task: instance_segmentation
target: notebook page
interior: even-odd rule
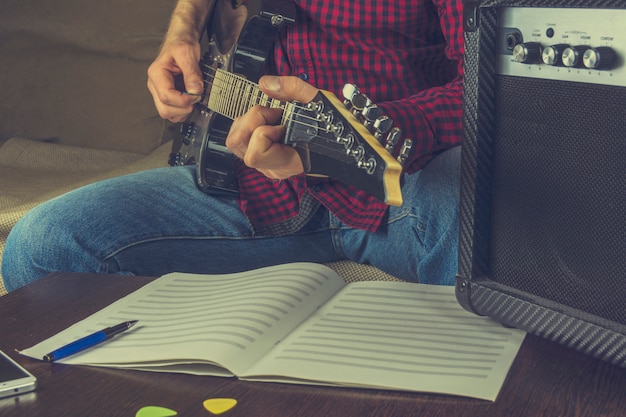
[[[351,283],[246,374],[246,379],[257,379],[304,383],[322,383],[452,394],[494,400],[521,345],[526,332],[505,328],[489,319],[477,316],[464,310],[456,300],[453,287],[393,282],[363,282]]]
[[[139,320],[138,324],[129,331],[93,348],[60,361],[64,363],[175,371],[226,376],[230,373],[210,365],[217,364],[236,374],[244,370],[265,353],[281,338],[345,284],[330,268],[318,264],[298,263],[260,269],[236,274],[216,275],[202,275],[175,273],[163,276],[62,332],[21,353],[38,359],[58,347],[106,327],[128,320]]]

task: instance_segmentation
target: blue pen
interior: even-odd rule
[[[124,322],[119,324],[99,331],[77,340],[66,345],[49,353],[42,358],[46,361],[52,362],[80,352],[97,345],[129,329],[137,323],[137,320]]]

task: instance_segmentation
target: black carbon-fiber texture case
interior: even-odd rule
[[[465,3],[465,64],[464,133],[461,187],[459,270],[456,289],[458,300],[466,309],[568,346],[622,367],[626,364],[626,87],[500,75],[496,74],[497,8],[504,7],[626,9],[626,1],[549,1],[490,1]]]

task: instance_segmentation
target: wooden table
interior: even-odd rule
[[[575,417],[626,416],[626,369],[613,366],[564,347],[530,335],[525,340],[496,402],[449,396],[375,390],[323,387],[239,381],[231,378],[201,377],[188,375],[130,371],[46,363],[20,356],[14,350],[31,346],[118,299],[153,279],[145,277],[125,277],[56,273],[0,298],[0,347],[38,377],[39,388],[33,393],[0,400],[0,416],[14,417],[117,416],[134,417],[140,408],[150,405],[166,407],[177,411],[180,417],[210,416],[201,403],[208,398],[227,397],[238,399],[238,405],[223,416],[274,417],[284,416],[365,417],[406,417],[410,416],[431,417],[495,416],[520,417],[562,416]]]

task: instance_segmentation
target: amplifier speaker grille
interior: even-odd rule
[[[498,282],[563,304],[570,305],[607,319],[626,324],[626,88],[538,79],[502,76],[496,81],[497,125],[493,147],[491,203],[490,277]]]

